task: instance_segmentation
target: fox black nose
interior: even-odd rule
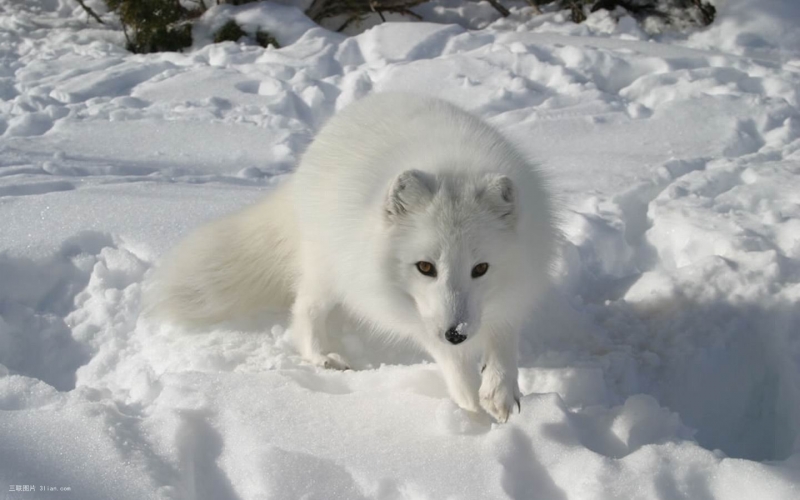
[[[457,327],[452,327],[446,331],[445,335],[445,339],[452,344],[456,345],[462,342],[467,339],[467,336],[462,334],[458,331]]]

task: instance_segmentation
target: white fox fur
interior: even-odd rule
[[[380,333],[410,338],[429,353],[441,367],[452,399],[467,410],[478,411],[481,407],[500,421],[505,421],[520,395],[517,383],[517,347],[520,328],[548,283],[548,273],[556,238],[550,200],[542,175],[515,150],[496,130],[478,118],[442,100],[408,94],[376,94],[351,105],[330,120],[313,141],[292,178],[261,203],[200,228],[177,247],[160,267],[152,300],[153,308],[173,320],[189,324],[210,324],[259,310],[292,307],[291,331],[300,355],[314,364],[330,368],[348,369],[343,356],[328,349],[327,315],[336,305]],[[483,263],[489,264],[485,274],[478,275]]]

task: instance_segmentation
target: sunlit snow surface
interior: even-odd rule
[[[716,25],[706,31],[648,39],[629,17],[616,26],[605,11],[576,26],[554,13],[532,18],[527,8],[478,32],[448,24],[386,23],[351,38],[316,28],[294,8],[272,5],[214,8],[197,28],[197,47],[184,54],[131,55],[122,49],[120,33],[91,23],[72,0],[0,0],[0,498],[163,499],[775,499],[800,498],[800,34],[800,6],[793,1],[719,0]],[[565,240],[555,274],[557,285],[524,334],[521,352],[522,411],[503,426],[467,414],[451,403],[436,367],[408,346],[384,345],[345,323],[342,349],[358,370],[341,373],[317,370],[298,360],[285,331],[286,317],[272,317],[202,332],[182,332],[138,317],[142,286],[160,255],[194,226],[257,200],[287,176],[312,135],[331,114],[361,96],[381,90],[410,90],[443,96],[490,120],[544,166],[561,196]],[[268,28],[285,47],[279,50],[237,44],[203,45],[208,33],[233,15],[242,24]],[[441,1],[430,17],[492,19],[491,9],[460,11]],[[37,493],[8,491],[34,485]]]

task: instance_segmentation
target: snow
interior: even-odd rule
[[[349,38],[317,27],[290,5],[215,6],[195,29],[196,45],[184,54],[131,55],[123,50],[120,33],[95,24],[70,0],[0,0],[0,492],[8,498],[161,499],[586,499],[800,499],[800,40],[796,29],[800,8],[791,0],[719,0],[716,23],[692,33],[650,36],[622,14],[599,11],[577,26],[555,11],[532,17],[528,8],[514,7],[513,18],[497,20],[484,2],[463,7],[443,1],[425,8],[428,17],[483,28],[471,31],[456,24],[386,23]],[[360,96],[383,90],[411,90],[445,97],[479,114],[504,131],[548,171],[561,201],[565,238],[555,272],[555,287],[533,319],[520,345],[522,410],[502,426],[451,404],[436,366],[408,345],[385,345],[345,321],[342,346],[355,371],[325,372],[300,361],[290,343],[285,315],[232,323],[208,331],[186,332],[139,316],[141,293],[158,258],[195,226],[258,200],[290,174],[297,159],[324,120]],[[207,43],[211,32],[228,19],[270,30],[284,48]],[[36,485],[37,493],[7,491],[21,485]]]

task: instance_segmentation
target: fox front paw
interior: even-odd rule
[[[315,365],[327,369],[342,370],[350,370],[351,368],[346,360],[340,355],[336,353],[330,353],[326,354],[315,354],[310,361]]]
[[[475,391],[474,387],[470,387],[465,385],[466,386],[454,387],[449,389],[451,399],[461,408],[469,412],[476,413],[480,413],[480,407],[476,399]]]
[[[521,412],[520,397],[520,393],[516,379],[511,380],[504,378],[497,374],[489,373],[484,373],[483,379],[479,393],[480,404],[483,409],[500,423],[506,423],[515,406]]]

